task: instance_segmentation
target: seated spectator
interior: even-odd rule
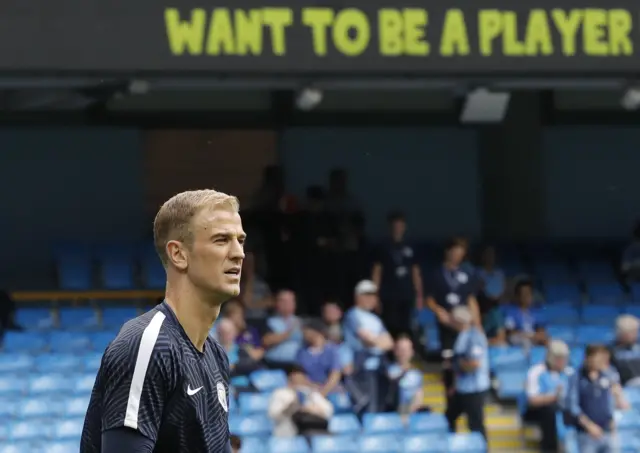
[[[516,306],[505,306],[505,325],[508,340],[513,344],[520,345],[545,345],[547,341],[547,336],[543,314],[541,310],[533,306],[534,300],[534,291],[532,281],[522,280],[516,286],[515,290]]]
[[[236,435],[232,434],[230,436],[230,443],[232,451],[231,453],[240,453],[241,451],[242,445],[242,441],[240,437]]]
[[[394,362],[387,367],[387,372],[390,382],[390,389],[388,401],[389,406],[389,410],[396,410],[402,415],[407,416],[416,412],[429,411],[424,406],[423,402],[424,398],[423,389],[423,373],[413,367],[412,362],[414,355],[414,349],[412,341],[409,336],[403,335],[396,340],[394,350]]]
[[[294,363],[298,352],[302,346],[303,339],[301,320],[295,315],[296,307],[296,300],[294,292],[290,290],[280,290],[276,297],[275,314],[267,319],[267,326],[268,332],[263,336],[262,343],[266,350],[265,359],[268,365],[274,367],[285,367],[290,364]]]
[[[309,381],[302,368],[294,364],[288,371],[288,383],[286,387],[275,390],[271,397],[268,410],[269,417],[274,421],[273,435],[280,437],[292,437],[298,435],[308,435],[326,432],[328,427],[328,421],[333,414],[333,406]]]
[[[255,254],[251,252],[247,252],[242,267],[241,296],[242,303],[245,307],[247,316],[252,319],[257,318],[264,317],[267,311],[272,305],[272,295],[268,284],[256,271]]]
[[[482,323],[483,330],[485,331],[489,344],[494,346],[505,345],[507,344],[505,325],[505,320],[502,308],[496,303],[491,302],[494,304],[483,307],[488,311],[481,311]]]
[[[526,401],[526,408],[524,412],[524,419],[529,422],[535,424],[539,427],[542,436],[540,445],[542,452],[557,452],[558,447],[557,432],[557,414],[560,408],[560,399],[567,387],[568,376],[572,374],[573,370],[567,367],[569,352],[568,346],[560,340],[552,340],[547,347],[546,359],[543,363],[535,364],[529,369],[525,383]]]
[[[326,301],[323,305],[321,314],[322,320],[325,324],[327,329],[326,331],[328,340],[336,344],[341,343],[343,339],[342,326],[342,318],[343,314],[340,305],[334,301]]]
[[[387,378],[383,361],[386,352],[390,351],[394,345],[393,340],[378,316],[371,311],[378,305],[377,286],[372,281],[363,280],[355,287],[355,306],[346,313],[344,324],[344,331],[345,343],[350,347],[354,354],[353,359],[354,375],[353,377],[364,393],[370,397],[368,404],[369,411],[375,412],[379,411],[382,401],[380,393],[383,388],[381,384]]]
[[[247,324],[245,317],[245,311],[243,305],[237,301],[229,301],[224,306],[224,318],[229,319],[235,326],[237,330],[237,334],[236,343],[255,361],[259,361],[263,359],[264,355],[264,351],[261,339],[257,329]]]
[[[635,316],[629,315],[622,315],[616,319],[616,340],[610,349],[611,353],[611,362],[612,366],[619,376],[620,383],[624,386],[640,386],[640,346],[638,343],[638,332],[640,325],[639,321]]]
[[[630,244],[625,249],[622,256],[621,269],[622,274],[630,280],[632,281],[636,281],[640,279],[640,222],[636,224],[633,233],[633,238]]]
[[[233,373],[235,367],[239,360],[239,348],[237,342],[237,329],[234,323],[230,320],[226,318],[220,318],[216,324],[215,334],[219,343],[227,354],[230,368]]]
[[[481,266],[476,269],[476,276],[478,280],[480,293],[478,299],[481,310],[484,303],[492,305],[500,301],[505,291],[505,273],[496,264],[496,253],[494,247],[488,246],[483,251],[481,259]]]
[[[341,379],[341,367],[338,346],[334,344],[327,342],[326,335],[326,328],[322,321],[310,320],[304,325],[303,332],[305,343],[305,347],[299,350],[296,360],[297,364],[303,368],[310,382],[316,385],[319,389],[322,395],[327,395],[336,389]]]

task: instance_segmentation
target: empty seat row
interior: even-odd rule
[[[28,441],[7,441],[0,443],[0,453],[78,453],[80,446],[80,440],[70,440],[46,442],[35,442],[27,440]]]
[[[0,424],[0,440],[5,441],[18,441],[59,440],[75,440],[81,437],[84,421],[84,417],[49,422],[41,419],[37,422],[31,421],[19,421],[4,423]]]
[[[75,373],[79,372],[94,373],[99,369],[102,357],[102,353],[96,352],[94,353],[75,354],[69,353],[45,353],[41,354],[19,353],[0,353],[0,377],[4,374],[11,374],[15,375],[22,374],[45,373],[57,372],[64,373]]]
[[[47,374],[30,376],[8,375],[6,374],[0,375],[0,396],[5,397],[17,397],[22,395],[55,394],[61,395],[68,394],[74,394],[83,395],[90,394],[96,378],[96,373],[71,375],[59,373],[60,374]]]
[[[78,308],[65,307],[54,310],[46,308],[22,308],[17,310],[15,319],[19,325],[28,330],[50,330],[52,329],[73,330],[119,329],[126,321],[134,318],[140,314],[137,308],[133,307],[105,307],[100,310],[86,307]]]
[[[34,418],[43,419],[56,417],[71,418],[84,417],[88,408],[89,400],[89,396],[62,398],[57,395],[53,397],[44,396],[21,398],[13,398],[0,396],[0,420]]]
[[[93,351],[99,352],[103,352],[111,341],[116,337],[117,333],[113,331],[84,333],[76,332],[58,331],[46,332],[18,332],[10,331],[5,334],[2,346],[3,351],[8,352],[30,352],[35,353],[48,351],[62,353],[69,352],[67,353],[77,352],[81,353]]]

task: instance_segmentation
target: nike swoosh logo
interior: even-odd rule
[[[188,386],[187,391],[187,395],[190,396],[192,396],[199,392],[203,387],[202,386],[195,389],[191,389],[189,385]]]

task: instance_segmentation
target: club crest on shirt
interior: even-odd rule
[[[465,284],[468,282],[468,278],[469,279],[467,274],[463,272],[459,272],[457,275],[457,279],[460,284]]]
[[[225,412],[228,412],[227,398],[226,391],[224,384],[221,382],[217,382],[216,386],[217,392],[218,400]]]

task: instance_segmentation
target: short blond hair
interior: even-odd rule
[[[153,228],[155,249],[166,269],[169,260],[166,249],[167,242],[174,240],[190,244],[193,238],[191,227],[191,221],[202,209],[207,208],[213,209],[223,206],[238,212],[239,208],[239,203],[236,197],[212,189],[196,190],[182,192],[173,196],[162,205],[155,218]]]

